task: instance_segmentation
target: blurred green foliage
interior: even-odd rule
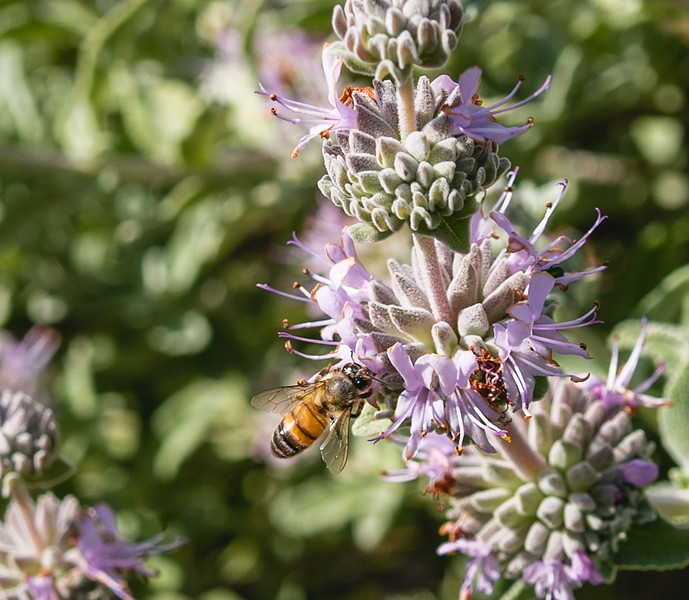
[[[316,182],[323,170],[315,146],[290,162],[289,152],[303,132],[270,119],[265,100],[253,94],[258,81],[279,75],[297,98],[320,97],[319,45],[329,37],[330,0],[251,3],[238,0],[0,0],[0,324],[20,337],[33,323],[48,323],[60,331],[64,342],[54,364],[54,400],[63,431],[63,452],[78,471],[56,491],[76,494],[85,504],[104,499],[117,509],[125,533],[141,539],[166,525],[171,534],[189,536],[188,546],[152,562],[163,574],[148,587],[134,586],[138,598],[212,600],[333,598],[407,600],[455,599],[462,573],[460,561],[435,557],[441,513],[419,485],[379,483],[379,469],[400,466],[396,449],[356,440],[348,469],[333,479],[313,451],[289,466],[263,462],[272,425],[248,404],[253,392],[314,372],[315,366],[286,353],[274,334],[284,317],[300,318],[300,307],[255,288],[257,281],[287,290],[301,269],[283,253],[282,245],[316,207]],[[591,352],[607,364],[606,334],[616,323],[637,316],[637,302],[689,258],[689,185],[687,147],[689,60],[689,10],[677,0],[484,0],[464,3],[471,16],[447,72],[454,76],[475,63],[483,67],[483,99],[501,98],[524,73],[526,95],[552,72],[552,90],[511,118],[535,117],[534,129],[501,149],[521,169],[516,191],[523,221],[533,223],[556,194],[554,183],[568,177],[571,183],[555,224],[576,236],[591,226],[596,206],[610,217],[593,237],[590,251],[611,265],[593,287],[573,289],[562,309],[578,315],[598,297],[606,325],[586,334]],[[687,576],[677,572],[661,577],[624,574],[614,588],[582,590],[581,598],[655,598]],[[317,68],[304,57],[279,49],[300,27]]]

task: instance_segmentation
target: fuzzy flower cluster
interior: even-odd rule
[[[0,523],[0,596],[9,600],[58,600],[70,598],[106,598],[116,596],[124,600],[133,600],[125,579],[134,572],[146,577],[156,575],[141,562],[149,555],[171,550],[182,544],[184,539],[160,546],[160,536],[138,544],[127,543],[117,532],[113,510],[104,503],[91,508],[81,507],[75,497],[69,496],[61,500],[50,492],[44,493],[35,500],[27,493],[27,485],[38,482],[44,486],[55,482],[51,467],[58,461],[59,431],[53,412],[44,402],[38,400],[41,373],[57,348],[60,339],[52,329],[38,327],[31,330],[22,341],[17,342],[7,334],[2,335],[0,354],[0,472],[2,479],[2,494],[8,501],[3,519]]]
[[[50,328],[34,327],[18,342],[7,333],[0,335],[0,474],[4,498],[8,496],[7,479],[17,475],[28,481],[41,479],[52,463],[59,444],[59,429],[53,412],[42,399],[40,381],[42,372],[49,362],[59,343],[59,335]]]
[[[333,15],[333,29],[340,39],[338,50],[346,60],[349,68],[357,72],[370,73],[375,72],[376,78],[381,79],[389,73],[399,81],[415,64],[430,68],[443,66],[456,46],[464,15],[459,0],[428,0],[420,2],[373,0],[347,0],[344,7],[336,6]]]
[[[517,411],[528,418],[539,378],[551,376],[577,379],[576,374],[562,372],[553,353],[588,356],[585,348],[566,339],[562,332],[595,323],[595,307],[577,319],[557,323],[553,317],[549,296],[555,288],[565,289],[570,283],[605,268],[601,266],[578,272],[567,272],[561,264],[574,255],[604,218],[599,215],[589,232],[575,243],[563,236],[537,250],[535,245],[564,192],[564,187],[533,234],[528,239],[519,236],[503,212],[508,208],[513,193],[510,185],[488,217],[477,214],[472,223],[472,242],[468,254],[454,252],[437,240],[426,236],[415,236],[409,265],[391,259],[387,262],[389,281],[382,281],[371,276],[359,260],[350,237],[344,231],[340,245],[329,244],[321,260],[328,274],[311,274],[316,283],[314,288],[299,287],[300,294],[286,294],[303,302],[317,303],[328,319],[291,325],[282,335],[294,353],[296,342],[315,341],[296,334],[296,330],[319,327],[322,344],[333,349],[325,355],[309,355],[308,358],[350,360],[354,356],[373,370],[391,392],[385,401],[394,414],[391,425],[377,438],[382,439],[406,426],[410,433],[404,456],[414,458],[422,439],[433,430],[448,434],[459,453],[468,438],[485,451],[494,451],[494,439],[509,437],[502,423],[509,421],[508,411]],[[319,255],[295,239],[292,243],[314,256]],[[502,227],[503,238],[491,234]]]
[[[536,403],[530,421],[516,420],[509,427],[511,443],[502,445],[498,454],[487,454],[473,445],[459,458],[445,436],[432,435],[424,439],[417,461],[410,461],[404,470],[387,473],[387,481],[406,481],[423,476],[429,477],[429,490],[448,497],[448,520],[441,529],[450,539],[438,548],[439,555],[460,552],[470,557],[462,587],[489,594],[498,578],[519,579],[534,585],[538,596],[563,600],[572,598],[571,591],[586,582],[596,585],[614,576],[614,558],[631,525],[656,518],[643,492],[658,477],[658,468],[650,459],[653,448],[642,430],[633,429],[624,403],[609,400],[608,383],[575,383],[561,379],[552,381],[543,399]],[[660,400],[619,386],[614,394],[622,392],[637,405],[656,406]],[[632,376],[640,356],[634,353],[621,371]],[[648,387],[655,379],[655,374],[638,387]],[[643,331],[636,345],[641,348],[644,338]]]
[[[323,194],[357,222],[343,230],[339,243],[327,243],[324,253],[303,243],[295,236],[290,243],[308,255],[310,285],[296,283],[290,294],[261,283],[259,287],[304,303],[324,317],[297,324],[285,321],[280,333],[289,351],[308,359],[331,361],[333,369],[354,362],[367,367],[374,383],[365,396],[374,408],[358,418],[369,420],[364,430],[381,432],[372,441],[387,440],[402,444],[407,469],[385,476],[390,481],[428,477],[433,495],[446,497],[450,508],[443,531],[450,539],[438,549],[440,554],[460,552],[469,557],[462,594],[469,599],[473,590],[491,594],[496,579],[521,579],[546,599],[571,600],[576,587],[613,580],[617,552],[633,525],[655,518],[644,493],[659,473],[651,458],[653,447],[629,420],[640,406],[660,406],[664,402],[645,393],[662,373],[662,366],[645,382],[628,390],[643,345],[643,332],[626,366],[617,372],[618,351],[616,343],[607,381],[562,368],[558,356],[590,357],[585,346],[570,340],[578,329],[597,323],[597,305],[574,319],[560,320],[555,309],[558,296],[583,279],[603,270],[605,265],[582,265],[581,250],[605,218],[598,210],[589,230],[577,239],[548,234],[548,225],[568,186],[564,181],[531,234],[525,236],[510,216],[516,170],[509,172],[509,161],[498,155],[498,145],[527,132],[533,120],[512,127],[501,123],[502,114],[526,103],[550,87],[550,76],[529,98],[515,102],[523,77],[505,98],[487,106],[478,95],[482,70],[472,66],[455,79],[447,75],[413,78],[412,66],[441,67],[456,44],[463,21],[463,11],[456,0],[349,0],[334,12],[333,25],[339,41],[323,48],[323,65],[329,89],[329,108],[321,108],[281,97],[261,87],[260,92],[278,106],[272,112],[283,120],[311,127],[292,155],[320,136],[326,173],[318,184]],[[387,259],[387,274],[381,278],[369,271],[356,254],[355,242],[377,242],[406,225],[412,234],[409,260]],[[339,87],[343,67],[375,77],[368,88]],[[508,183],[496,204],[487,211],[484,191],[506,174]],[[312,354],[301,351],[303,343],[320,344],[326,351]],[[303,450],[299,432],[293,432],[295,452]]]
[[[19,481],[15,486],[0,529],[0,592],[3,598],[15,600],[55,600],[80,597],[106,598],[115,596],[124,600],[134,600],[125,580],[126,575],[134,573],[147,577],[155,576],[155,572],[145,567],[142,562],[147,556],[172,550],[185,542],[180,540],[164,545],[159,544],[160,536],[134,544],[123,539],[117,530],[113,510],[103,503],[91,508],[82,508],[72,495],[60,500],[50,492],[42,494],[34,503]]]
[[[410,75],[403,81],[374,79],[368,88],[337,87],[344,61],[338,54],[335,45],[326,44],[323,50],[323,67],[329,91],[329,107],[323,108],[285,98],[260,86],[259,92],[277,105],[272,111],[275,116],[292,123],[309,126],[309,133],[302,137],[292,154],[294,158],[313,138],[323,138],[323,155],[327,173],[319,183],[320,189],[333,203],[359,222],[349,233],[360,242],[383,239],[407,223],[413,231],[439,237],[451,245],[452,236],[443,235],[445,228],[467,227],[469,218],[478,210],[477,197],[509,169],[509,160],[498,156],[498,145],[527,131],[532,126],[532,119],[519,126],[506,126],[499,123],[496,117],[528,102],[550,86],[550,77],[528,98],[509,106],[521,84],[521,79],[509,95],[487,107],[477,95],[482,71],[477,67],[468,68],[456,81],[444,74],[431,81],[422,76],[415,86]],[[351,9],[348,14],[353,19],[357,13]]]

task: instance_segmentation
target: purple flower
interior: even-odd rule
[[[407,461],[405,469],[386,471],[381,480],[389,482],[402,482],[415,480],[424,476],[430,479],[429,488],[436,489],[437,484],[451,476],[453,465],[453,457],[456,457],[456,446],[447,435],[430,432],[420,442],[418,452],[414,460]]]
[[[32,394],[36,391],[39,376],[52,357],[60,343],[60,335],[53,329],[43,326],[34,326],[27,333],[21,341],[16,341],[11,335],[4,333],[0,339],[1,352],[0,357],[0,388],[15,391],[22,391],[28,394]]]
[[[501,108],[512,99],[523,82],[522,77],[511,92],[505,98],[490,106],[484,107],[477,94],[481,76],[481,68],[474,66],[461,73],[458,84],[447,75],[441,75],[432,82],[431,86],[436,94],[443,92],[448,94],[448,101],[441,109],[450,117],[453,135],[464,134],[480,142],[490,141],[500,144],[527,131],[534,124],[531,119],[521,126],[510,127],[504,126],[497,122],[496,116],[522,106],[549,88],[552,77],[548,76],[540,88],[529,97],[509,107]]]
[[[350,362],[353,354],[363,359],[375,353],[371,339],[357,331],[355,327],[355,320],[360,319],[364,316],[362,305],[368,298],[368,285],[372,278],[358,258],[353,241],[343,229],[340,244],[328,243],[323,254],[319,254],[300,242],[296,236],[288,243],[296,246],[312,257],[312,262],[322,264],[329,275],[320,275],[307,269],[307,273],[316,283],[312,291],[297,285],[298,294],[290,294],[276,290],[265,284],[258,284],[258,287],[298,301],[315,304],[329,318],[294,324],[284,323],[289,330],[280,332],[279,336],[287,340],[286,344],[289,351],[302,357],[317,360],[339,358],[344,362]],[[294,350],[293,341],[316,343],[333,348],[327,355],[310,355]],[[294,335],[293,331],[320,327],[321,340]]]
[[[28,494],[22,482],[17,479],[9,485],[11,492],[10,501],[0,525],[0,559],[2,566],[0,580],[0,598],[31,598],[39,600],[54,600],[74,597],[87,580],[104,585],[122,600],[133,600],[124,578],[133,571],[148,577],[156,574],[142,566],[141,560],[150,554],[164,552],[178,547],[184,540],[158,546],[159,536],[137,545],[120,540],[116,529],[112,509],[102,504],[92,509],[82,510],[74,497],[70,496],[60,500],[52,493],[44,493],[34,501]]]
[[[493,593],[493,584],[501,577],[501,568],[489,544],[481,540],[471,540],[462,538],[445,543],[438,547],[437,554],[442,555],[459,551],[474,558],[468,561],[461,590],[466,590],[471,588],[475,579],[477,588],[480,593],[489,594]]]
[[[40,575],[29,576],[26,581],[26,586],[32,600],[60,600],[60,597],[54,588],[52,576],[46,575]]]
[[[500,415],[490,409],[481,396],[471,388],[469,380],[478,365],[477,358],[471,351],[459,352],[454,359],[439,354],[424,354],[414,364],[401,343],[397,343],[386,351],[391,364],[404,380],[403,390],[398,399],[392,425],[375,440],[385,438],[409,421],[410,436],[404,452],[405,459],[409,460],[416,455],[422,439],[431,431],[439,427],[447,430],[458,450],[462,447],[466,435],[480,446],[489,451],[494,450],[486,438],[486,432],[503,437],[507,433],[495,425]]]
[[[120,539],[116,526],[114,513],[110,507],[104,504],[98,504],[83,514],[80,524],[80,534],[77,540],[77,546],[81,553],[79,561],[81,569],[88,578],[106,586],[116,595],[123,600],[134,600],[129,591],[124,577],[132,571],[146,577],[154,576],[155,572],[143,566],[142,560],[150,555],[169,551],[178,547],[186,541],[182,539],[165,545],[159,545],[162,534],[143,542],[133,544]]]
[[[486,217],[483,213],[483,202],[471,218],[470,233],[470,239],[473,244],[480,246],[484,241],[496,236],[494,233],[495,223],[491,216]],[[504,187],[502,193],[490,212],[496,211],[502,213],[506,211],[512,199],[514,190],[514,184],[520,168],[516,167],[513,171],[507,173],[507,183]],[[510,223],[511,230],[513,228]]]
[[[603,583],[604,579],[587,555],[581,552],[574,552],[571,558],[571,564],[567,564],[557,560],[549,560],[536,562],[524,569],[523,576],[524,581],[534,584],[536,593],[540,597],[549,600],[575,600],[572,587],[578,588],[585,582],[596,585]]]
[[[409,460],[416,455],[422,438],[438,424],[445,427],[445,406],[436,388],[451,389],[456,375],[456,369],[450,358],[434,354],[423,355],[414,365],[401,344],[398,343],[388,349],[388,356],[393,366],[404,379],[404,389],[398,400],[392,425],[376,439],[381,439],[391,434],[407,421],[410,421],[410,436],[404,451],[405,458]]]
[[[581,384],[608,407],[613,406],[624,407],[632,414],[636,413],[641,406],[652,407],[669,406],[668,402],[661,398],[654,397],[644,393],[657,381],[664,371],[665,363],[660,363],[652,375],[633,389],[628,388],[630,382],[639,362],[646,334],[647,319],[643,317],[641,330],[627,363],[618,371],[619,349],[619,340],[617,336],[613,337],[612,350],[612,356],[608,373],[607,381],[603,382],[599,377],[594,376]]]
[[[648,461],[640,459],[632,459],[621,467],[624,481],[637,487],[642,488],[647,486],[654,482],[658,476],[659,470],[657,465]]]
[[[4,517],[0,524],[0,554],[2,561],[2,576],[0,580],[0,598],[25,598],[27,593],[33,598],[43,600],[54,600],[60,597],[70,597],[67,593],[61,593],[70,587],[70,582],[80,580],[74,575],[75,559],[72,541],[77,531],[79,504],[72,495],[60,500],[50,492],[41,495],[34,501],[27,493],[21,481],[15,480],[9,486],[12,492]]]
[[[339,97],[337,90],[337,84],[343,63],[342,59],[336,57],[327,51],[328,44],[324,44],[322,56],[323,66],[329,92],[329,100],[331,108],[323,108],[297,101],[284,98],[274,93],[270,93],[260,84],[258,94],[266,96],[271,100],[295,114],[303,116],[291,118],[287,117],[272,108],[272,113],[279,118],[294,124],[310,126],[309,133],[302,137],[292,153],[294,159],[311,139],[319,136],[327,139],[333,131],[355,129],[357,125],[357,112],[355,108]]]
[[[588,275],[606,269],[606,264],[583,271],[567,273],[562,270],[560,265],[575,254],[586,242],[591,234],[607,217],[601,215],[600,211],[596,209],[598,216],[595,222],[587,232],[576,242],[565,236],[559,236],[548,243],[540,249],[535,248],[537,243],[545,231],[550,218],[556,209],[563,197],[567,187],[567,181],[560,184],[561,190],[556,200],[547,207],[546,214],[528,239],[518,234],[510,220],[504,214],[511,200],[511,186],[516,174],[516,170],[508,187],[508,191],[504,194],[490,213],[490,218],[502,228],[510,236],[507,250],[509,254],[508,263],[513,272],[529,270],[533,272],[548,271],[555,279],[555,284],[563,289],[573,281],[579,280]],[[570,247],[565,250],[559,248],[563,242],[569,243]]]
[[[576,378],[563,372],[552,356],[553,351],[563,354],[576,355],[588,358],[588,354],[584,347],[569,342],[559,331],[563,329],[570,329],[598,323],[595,319],[595,308],[578,319],[567,322],[556,323],[551,317],[543,314],[546,299],[555,284],[555,279],[546,272],[537,272],[532,277],[527,290],[528,298],[527,302],[517,303],[507,310],[513,319],[504,324],[498,323],[493,325],[495,343],[503,364],[503,375],[509,398],[514,404],[515,410],[523,410],[526,417],[530,416],[528,405],[532,401],[536,376],[551,376]]]

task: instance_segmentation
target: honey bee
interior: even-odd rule
[[[276,457],[289,458],[307,449],[328,429],[328,434],[320,447],[321,455],[327,466],[333,472],[340,472],[346,464],[349,446],[349,420],[360,413],[365,398],[369,397],[374,377],[369,369],[356,363],[348,363],[339,368],[327,367],[321,371],[313,382],[275,388],[263,391],[252,398],[252,406],[270,412],[282,414],[283,418],[274,431],[270,448]]]

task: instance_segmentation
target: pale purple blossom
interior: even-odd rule
[[[497,204],[489,214],[490,218],[504,230],[509,236],[507,251],[509,255],[508,262],[512,272],[523,271],[537,272],[547,271],[554,277],[556,285],[563,288],[569,285],[572,281],[579,280],[588,275],[604,270],[608,265],[604,265],[577,272],[566,272],[559,266],[573,256],[587,241],[590,236],[607,217],[602,215],[597,208],[597,219],[587,232],[579,239],[575,241],[563,235],[559,236],[548,242],[540,248],[537,247],[550,219],[563,197],[567,187],[567,180],[560,184],[560,192],[555,201],[547,206],[545,215],[528,238],[519,235],[510,220],[504,214],[511,200],[511,182],[509,192],[503,195]],[[571,244],[565,249],[560,248],[563,243]]]
[[[524,581],[534,584],[536,593],[540,598],[547,600],[575,600],[572,588],[579,588],[585,581],[595,586],[603,583],[604,579],[588,556],[582,552],[573,552],[570,564],[557,560],[540,561],[533,563],[524,570],[523,575]]]
[[[647,487],[657,479],[659,472],[658,466],[652,462],[640,459],[633,459],[623,465],[621,469],[624,481],[639,488]]]
[[[506,388],[515,410],[522,410],[527,418],[530,414],[527,407],[533,398],[536,376],[551,376],[576,378],[563,372],[553,357],[553,352],[589,358],[584,347],[568,342],[559,330],[577,328],[600,322],[595,319],[595,308],[579,318],[571,321],[557,323],[550,317],[543,314],[546,298],[555,285],[555,279],[546,272],[537,272],[532,277],[527,291],[529,300],[513,305],[508,311],[512,319],[504,324],[500,323],[494,324],[494,340],[503,364],[503,375]]]
[[[336,87],[340,76],[343,60],[328,52],[326,43],[323,49],[322,58],[323,66],[328,88],[328,98],[331,108],[323,108],[313,105],[282,97],[265,89],[263,85],[259,84],[260,89],[257,93],[267,97],[274,102],[298,116],[294,117],[289,117],[273,109],[273,114],[284,121],[299,125],[306,125],[310,127],[309,132],[301,138],[292,153],[293,159],[306,146],[309,141],[317,137],[328,138],[333,131],[355,129],[357,125],[357,112],[355,108],[341,99]]]
[[[619,338],[615,336],[612,343],[612,355],[606,382],[595,375],[581,384],[608,407],[615,406],[624,407],[632,413],[636,412],[641,406],[652,407],[660,407],[670,405],[665,399],[652,396],[645,393],[658,379],[664,371],[665,363],[660,363],[651,376],[632,389],[628,387],[639,362],[646,334],[647,319],[643,318],[639,336],[625,365],[619,369]]]
[[[123,600],[133,600],[124,577],[131,573],[137,573],[145,577],[155,576],[155,572],[145,567],[142,561],[148,556],[172,550],[186,542],[182,539],[163,545],[159,545],[162,533],[141,543],[130,543],[121,539],[117,530],[113,511],[109,506],[101,503],[84,512],[80,522],[80,531],[76,546],[80,549],[79,565],[84,574],[90,579],[106,586],[116,595]]]
[[[492,550],[491,546],[482,540],[470,540],[463,537],[453,541],[447,542],[438,547],[437,554],[442,555],[459,551],[465,555],[473,557],[467,563],[462,589],[466,590],[471,588],[476,580],[476,589],[481,593],[490,595],[493,591],[493,585],[501,576],[501,567]]]
[[[32,600],[60,600],[60,597],[54,587],[52,577],[41,574],[29,576],[26,581],[26,586]]]
[[[471,218],[470,233],[470,239],[473,244],[480,246],[484,240],[495,237],[495,223],[491,217],[483,214],[484,202],[480,206]],[[514,184],[519,171],[519,167],[515,167],[514,169],[506,174],[507,182],[503,189],[502,193],[493,207],[490,212],[495,212],[504,213],[510,205],[513,196],[514,188]],[[510,230],[514,229],[510,222]]]
[[[79,505],[76,499],[70,495],[60,501],[52,492],[43,494],[35,501],[29,497],[20,481],[15,481],[12,487],[12,495],[0,526],[0,555],[4,566],[0,584],[0,596],[10,591],[22,598],[28,591],[34,599],[53,600],[59,597],[58,591],[64,590],[75,577],[71,573],[75,567],[75,557],[72,540],[77,531]]]
[[[464,134],[480,142],[490,141],[500,144],[527,131],[534,124],[531,119],[521,126],[508,127],[501,124],[496,120],[496,116],[522,106],[539,95],[550,86],[551,77],[549,75],[539,89],[527,98],[509,107],[504,106],[512,100],[522,83],[522,77],[511,92],[503,99],[489,106],[483,106],[478,97],[478,89],[482,73],[479,67],[475,66],[468,69],[461,74],[458,83],[447,75],[441,75],[432,82],[431,86],[436,94],[443,92],[448,95],[448,103],[441,108],[448,116],[451,122],[453,135]]]
[[[463,449],[464,441],[467,437],[487,453],[495,450],[486,434],[503,438],[507,437],[507,432],[496,424],[501,418],[501,414],[491,408],[482,396],[472,388],[470,380],[478,368],[478,359],[472,350],[456,353],[452,362],[455,368],[453,385],[448,384],[441,390],[445,406],[445,413],[449,434],[459,450]]]
[[[428,354],[421,357],[414,364],[402,345],[398,343],[388,349],[388,356],[392,365],[404,380],[404,389],[398,399],[392,425],[376,439],[383,439],[408,422],[410,426],[410,435],[403,455],[408,461],[416,455],[422,438],[435,428],[436,424],[445,425],[445,407],[442,399],[436,390],[440,388],[453,389],[453,379],[456,379],[456,370],[450,358],[434,354]]]
[[[11,485],[12,493],[3,519],[0,523],[0,559],[2,566],[0,577],[0,598],[31,598],[35,600],[57,600],[61,598],[71,598],[90,581],[103,585],[123,600],[134,600],[129,592],[125,578],[134,572],[147,577],[154,576],[155,572],[144,567],[142,561],[146,556],[175,549],[186,540],[180,540],[164,545],[159,545],[160,535],[137,545],[121,540],[117,531],[112,510],[104,504],[84,510],[72,495],[61,500],[51,493],[44,493],[34,501],[28,494],[22,482],[17,480]]]
[[[381,480],[389,482],[402,482],[415,480],[424,476],[429,477],[429,487],[434,488],[435,484],[451,475],[453,466],[453,457],[457,457],[455,445],[447,435],[431,432],[421,439],[415,459],[406,461],[405,469],[387,470]]]
[[[295,234],[289,244],[294,245],[310,256],[313,263],[320,263],[328,275],[321,275],[310,270],[308,274],[316,284],[311,291],[302,286],[295,287],[299,294],[284,293],[265,284],[258,284],[259,288],[302,302],[315,304],[327,317],[323,319],[293,324],[286,323],[287,331],[282,331],[278,335],[287,340],[288,350],[302,357],[317,360],[339,358],[341,362],[350,362],[353,354],[363,359],[375,353],[371,339],[356,330],[355,320],[363,317],[362,303],[369,299],[368,284],[373,278],[358,259],[353,241],[344,229],[339,244],[329,243],[325,246],[325,251],[321,254],[301,243]],[[303,353],[295,349],[292,344],[293,341],[315,343],[331,348],[329,353],[312,355]],[[320,339],[295,335],[294,330],[320,329]]]
[[[17,341],[8,333],[3,333],[0,339],[0,388],[15,391],[22,391],[28,394],[33,394],[38,386],[38,379],[59,346],[60,336],[57,331],[45,326],[38,325],[31,328],[21,341]]]
[[[470,437],[474,442],[487,451],[494,451],[485,433],[503,437],[507,433],[495,424],[500,415],[491,409],[479,394],[471,388],[469,380],[478,367],[477,357],[470,351],[458,352],[454,359],[438,354],[425,354],[413,362],[401,343],[395,343],[387,352],[391,364],[404,380],[403,390],[398,399],[392,425],[375,440],[386,437],[408,422],[410,429],[410,436],[404,451],[405,459],[410,460],[416,455],[422,440],[429,432],[438,427],[446,430],[459,452],[463,446],[465,437]]]

